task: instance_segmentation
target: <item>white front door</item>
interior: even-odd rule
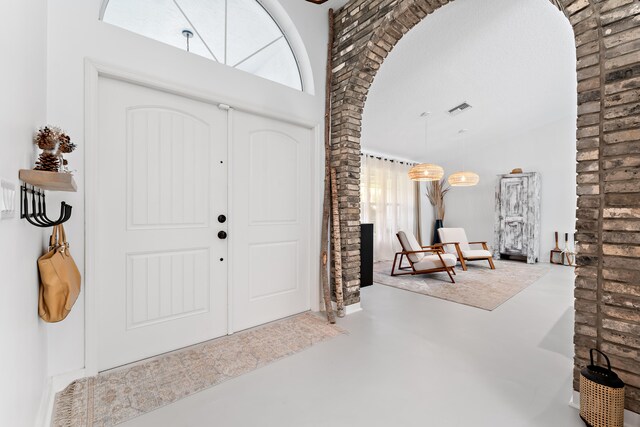
[[[232,250],[232,330],[237,331],[311,309],[310,308],[310,289],[311,183],[312,174],[311,149],[312,133],[311,129],[234,110],[233,115],[232,182],[233,192],[231,196],[233,217],[230,228]]]
[[[218,231],[226,231],[227,223],[218,223],[218,216],[227,212],[227,113],[216,106],[160,91],[107,78],[100,78],[99,87],[97,215],[96,221],[95,268],[98,332],[98,370],[103,370],[227,334],[227,240],[218,239]]]

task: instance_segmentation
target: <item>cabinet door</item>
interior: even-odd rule
[[[505,178],[501,180],[500,197],[501,201],[500,206],[501,231],[500,248],[500,252],[505,254],[520,255],[526,255],[527,251],[525,237],[527,224],[526,223],[528,181],[528,177],[516,177],[512,178]]]

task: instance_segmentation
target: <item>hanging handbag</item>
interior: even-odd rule
[[[590,349],[590,364],[580,371],[580,416],[589,427],[624,427],[624,411],[625,395],[624,382],[611,369],[610,361],[606,355],[597,349]],[[607,368],[594,364],[593,351],[600,353],[605,359],[607,363]]]
[[[68,315],[80,292],[81,275],[70,253],[63,225],[56,225],[53,230],[49,243],[49,252],[38,259],[38,265],[40,276],[38,314],[44,321],[52,323],[61,321]]]

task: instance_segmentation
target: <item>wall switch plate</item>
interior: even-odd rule
[[[15,217],[16,211],[16,185],[13,183],[3,179],[0,179],[0,219],[6,219]]]

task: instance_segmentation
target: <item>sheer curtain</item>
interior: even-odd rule
[[[374,157],[366,154],[361,157],[361,178],[360,182],[361,200],[361,223],[374,223],[374,261],[392,260],[394,255],[400,248],[396,235],[399,230],[415,233],[417,225],[416,216],[416,194],[415,183],[409,179],[408,172],[411,166],[410,164]]]

